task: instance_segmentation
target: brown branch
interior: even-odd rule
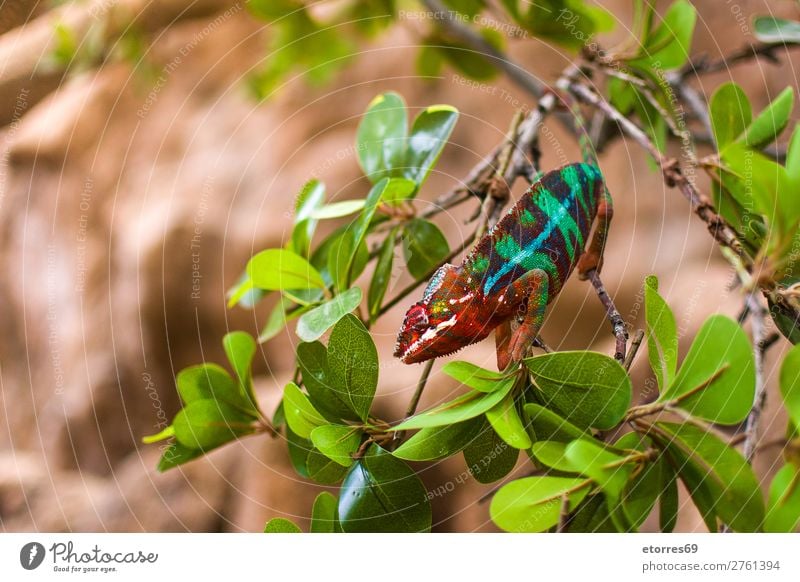
[[[768,315],[767,309],[762,305],[756,296],[755,292],[751,292],[746,299],[746,303],[752,316],[751,319],[756,377],[755,394],[752,408],[747,417],[745,425],[743,452],[746,460],[751,464],[757,448],[759,420],[766,401],[766,387],[764,379],[764,358],[766,346],[765,320]]]
[[[613,333],[616,339],[616,350],[614,356],[615,359],[622,364],[626,361],[626,348],[628,336],[623,319],[616,308],[612,299],[608,294],[596,269],[592,269],[586,273],[587,278],[590,280],[601,302],[605,308],[607,317],[612,327]]]
[[[795,45],[758,43],[758,44],[747,45],[728,55],[719,59],[712,60],[707,57],[702,57],[689,62],[678,73],[679,79],[685,79],[687,76],[705,74],[728,70],[731,66],[760,58],[775,64],[781,62],[775,52],[783,51]]]
[[[753,264],[745,254],[734,230],[716,211],[710,200],[696,188],[686,175],[680,163],[673,158],[667,158],[658,149],[642,129],[620,112],[601,96],[584,85],[573,82],[568,84],[564,88],[585,104],[601,109],[608,117],[618,124],[621,130],[640,145],[645,151],[651,155],[660,168],[667,186],[678,188],[690,203],[693,210],[706,225],[710,233],[719,244],[732,250],[749,268]]]
[[[630,371],[630,369],[641,345],[645,335],[645,332],[642,330],[637,330],[630,345],[630,349],[626,357],[623,365],[626,371]]]

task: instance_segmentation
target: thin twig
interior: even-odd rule
[[[643,341],[645,335],[644,331],[640,329],[636,331],[627,354],[623,365],[626,371],[630,371],[630,369],[641,345]]]
[[[616,341],[616,349],[614,357],[618,362],[623,363],[626,358],[626,348],[628,336],[623,319],[616,308],[612,299],[608,294],[596,269],[592,269],[585,274],[591,282],[601,302],[605,308],[607,318],[611,324]]]
[[[556,533],[565,533],[567,525],[570,516],[569,505],[569,495],[563,494],[561,499],[561,503],[559,515],[559,520],[556,529]]]
[[[436,359],[430,359],[425,364],[422,374],[419,379],[414,393],[405,413],[404,420],[405,420],[413,416],[416,412],[420,400],[430,375],[431,369]],[[395,431],[393,442],[396,443],[400,443],[404,439],[406,431]]]
[[[755,392],[753,405],[745,423],[745,440],[743,446],[743,453],[746,460],[750,463],[755,455],[758,438],[758,424],[766,399],[766,394],[764,378],[764,363],[765,319],[768,315],[766,309],[757,298],[754,291],[747,296],[746,302],[752,315],[751,320],[754,351],[756,378]]]
[[[747,45],[728,55],[719,59],[711,60],[705,57],[691,61],[684,66],[678,73],[678,78],[682,80],[691,75],[696,75],[726,71],[733,65],[760,58],[775,64],[781,62],[775,52],[784,50],[794,45],[760,43]]]

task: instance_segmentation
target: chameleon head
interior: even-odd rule
[[[430,280],[421,300],[413,305],[407,312],[397,339],[394,355],[407,364],[422,362],[434,358],[450,354],[469,344],[482,339],[490,332],[484,322],[478,325],[468,308],[476,294],[459,278],[459,269],[447,263],[439,269]]]

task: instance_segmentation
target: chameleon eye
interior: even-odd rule
[[[407,325],[416,330],[423,330],[428,328],[428,319],[425,307],[420,305],[416,305],[410,309],[407,315]]]

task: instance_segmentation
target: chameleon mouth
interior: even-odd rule
[[[435,340],[439,338],[441,333],[447,329],[455,325],[457,317],[454,316],[449,319],[440,323],[434,327],[429,328],[414,341],[402,352],[400,348],[402,343],[402,333],[395,350],[395,356],[399,357],[403,363],[407,364],[418,363],[434,357],[439,357],[457,351],[455,350],[445,353],[434,353],[421,359],[413,359],[424,347],[435,345]]]

